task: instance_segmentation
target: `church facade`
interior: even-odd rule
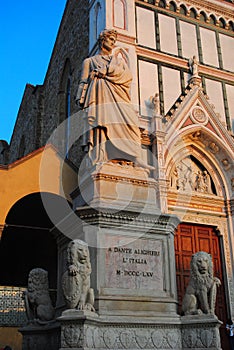
[[[97,38],[104,28],[114,28],[118,33],[116,45],[121,48],[121,54],[132,73],[131,100],[140,123],[142,146],[142,158],[157,169],[149,174],[156,181],[158,202],[158,209],[162,213],[178,216],[179,222],[174,234],[174,243],[178,315],[181,314],[182,299],[189,279],[191,255],[199,251],[208,252],[213,257],[214,273],[222,282],[217,295],[216,314],[223,323],[220,329],[222,348],[228,349],[228,341],[225,331],[225,323],[230,318],[234,318],[234,219],[234,173],[233,169],[234,133],[234,1],[216,0],[188,0],[184,1],[154,0],[68,0],[66,6],[43,85],[38,86],[26,85],[10,144],[0,140],[0,176],[1,192],[0,229],[1,235],[0,252],[1,266],[0,273],[1,297],[5,300],[0,315],[0,345],[4,345],[10,338],[15,349],[20,349],[21,337],[16,330],[24,323],[23,315],[24,309],[20,295],[26,286],[29,270],[35,267],[45,268],[49,273],[50,285],[59,316],[62,294],[56,293],[62,270],[61,256],[64,252],[64,247],[73,234],[73,222],[67,232],[63,225],[64,218],[71,217],[73,194],[78,185],[79,173],[84,155],[82,120],[79,116],[79,109],[75,101],[83,59],[98,52]]]

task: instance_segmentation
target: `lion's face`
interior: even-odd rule
[[[203,274],[207,274],[208,270],[208,266],[209,262],[208,262],[207,258],[203,257],[199,258],[196,261],[196,262],[198,269],[199,273],[203,275]]]
[[[197,252],[197,253],[193,255],[191,262],[191,269],[195,275],[201,274],[199,275],[203,276],[206,276],[211,274],[212,272],[212,261],[211,257],[208,253],[204,252]]]
[[[31,270],[28,277],[28,291],[31,292],[35,291],[36,290],[48,289],[48,275],[47,271],[44,270],[39,268],[34,268],[36,269]]]
[[[75,239],[69,244],[68,251],[71,249],[74,251],[77,259],[78,263],[84,265],[88,263],[89,261],[89,254],[88,245],[84,242],[78,239]]]
[[[81,264],[86,264],[88,260],[89,254],[88,250],[86,246],[78,246],[77,249],[78,262]]]

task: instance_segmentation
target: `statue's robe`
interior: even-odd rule
[[[130,88],[132,80],[132,75],[127,65],[123,59],[115,56],[103,55],[97,55],[84,60],[83,65],[81,78],[77,95],[78,100],[83,99],[83,105],[84,117],[88,126],[88,131],[85,143],[97,148],[95,154],[93,161],[95,162],[113,159],[125,159],[131,161],[141,158],[141,138],[140,134],[138,116],[131,103],[130,98]],[[92,72],[99,72],[103,74],[102,78],[94,76]],[[102,143],[102,147],[97,145]]]

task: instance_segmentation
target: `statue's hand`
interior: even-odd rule
[[[91,71],[90,75],[90,79],[93,80],[95,77],[100,78],[104,78],[106,74],[106,70],[104,69],[102,70],[101,68],[100,70],[96,69],[92,71]]]

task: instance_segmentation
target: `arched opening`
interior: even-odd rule
[[[180,7],[180,14],[185,15],[186,16],[188,12],[186,6],[182,5]]]
[[[164,0],[160,0],[158,4],[159,7],[162,8],[166,8],[166,2]]]
[[[177,6],[176,5],[173,1],[171,2],[170,2],[169,6],[169,10],[173,11],[174,12],[178,11],[177,10]]]
[[[224,19],[222,18],[220,18],[219,23],[220,28],[224,28],[223,29],[226,27],[226,23]]]
[[[201,12],[200,13],[200,19],[202,22],[206,22],[207,20],[207,16],[206,15],[203,11]]]
[[[20,344],[21,340],[18,335],[17,329],[21,326],[25,325],[27,321],[22,294],[27,287],[29,272],[34,268],[42,268],[48,272],[50,295],[54,306],[56,306],[57,296],[57,276],[59,267],[58,260],[58,250],[56,238],[62,234],[57,230],[53,229],[56,223],[62,220],[68,214],[65,208],[67,207],[67,201],[61,197],[50,193],[43,193],[43,201],[40,193],[33,193],[22,198],[13,205],[7,215],[0,243],[0,296],[1,300],[0,307],[0,325],[3,338],[10,331],[16,342]],[[51,206],[56,214],[51,221],[44,204],[45,200]]]
[[[190,11],[190,17],[196,19],[197,17],[197,13],[195,9],[193,8],[191,8]]]
[[[230,31],[234,31],[234,22],[233,21],[229,21],[228,24],[228,28]]]
[[[22,198],[13,205],[8,214],[6,219],[5,226],[0,243],[0,285],[23,287],[27,286],[27,281],[28,275],[31,269],[38,267],[42,268],[48,271],[50,288],[56,289],[57,281],[57,247],[56,240],[51,230],[62,220],[68,215],[67,211],[70,207],[65,199],[59,196],[49,193],[43,193],[43,200],[40,193],[33,193]],[[54,215],[52,216],[44,204],[47,200],[47,207],[53,208]]]
[[[210,17],[210,24],[215,25],[216,25],[217,22],[215,17],[216,16],[212,15]]]

